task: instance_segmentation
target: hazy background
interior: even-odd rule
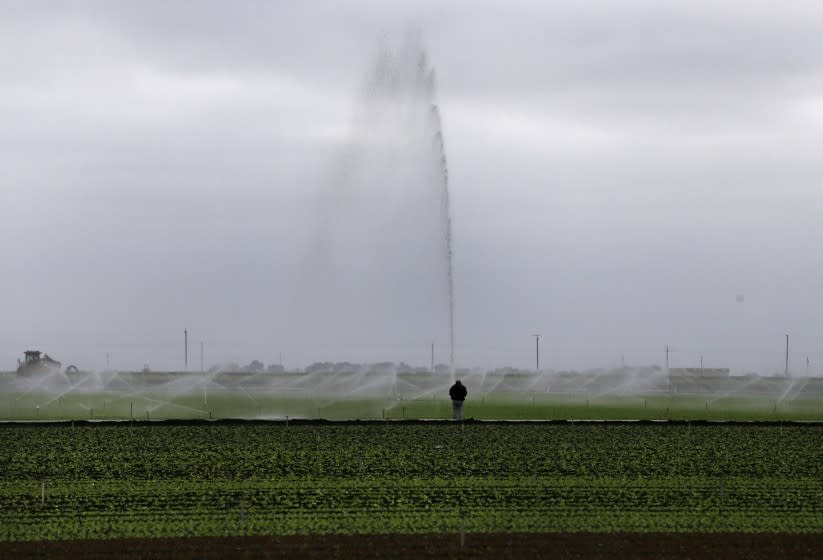
[[[222,360],[278,362],[293,368],[324,360],[429,362],[430,344],[435,341],[438,361],[447,361],[446,340],[361,331],[355,318],[346,326],[346,343],[327,333],[319,337],[298,312],[305,293],[306,253],[317,233],[319,199],[350,126],[355,101],[379,39],[420,28],[437,74],[451,178],[455,260],[458,366],[532,366],[535,333],[541,333],[541,366],[577,368],[663,363],[665,344],[672,345],[671,366],[723,367],[767,373],[783,369],[784,334],[791,334],[793,372],[823,372],[819,290],[823,248],[823,6],[818,1],[770,2],[743,1],[433,2],[302,2],[241,1],[48,2],[0,0],[0,369],[13,369],[22,350],[36,348],[84,368],[119,367],[183,368],[183,328],[189,328],[190,368],[199,368],[199,341],[205,341],[206,365]]]

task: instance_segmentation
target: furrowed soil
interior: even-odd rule
[[[566,560],[621,559],[699,559],[760,560],[789,559],[798,560],[823,558],[823,534],[671,533],[616,533],[608,534],[562,533],[520,534],[466,534],[462,548],[459,534],[414,535],[245,537],[132,539],[25,542],[0,542],[0,558],[43,559],[219,559],[230,558],[259,559],[282,558],[321,559],[380,558],[408,559],[433,558],[477,558],[514,559],[547,558]]]

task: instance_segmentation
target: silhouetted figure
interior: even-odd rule
[[[463,420],[463,407],[464,401],[467,395],[467,389],[458,379],[450,389],[449,394],[452,400],[453,410],[453,418],[456,420]]]

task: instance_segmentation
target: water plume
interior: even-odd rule
[[[453,247],[448,168],[442,122],[436,99],[436,79],[419,37],[410,34],[396,46],[384,41],[379,47],[355,105],[351,134],[338,153],[331,178],[321,194],[316,259],[312,281],[301,289],[312,294],[312,333],[326,328],[324,335],[348,346],[386,346],[390,344],[421,350],[436,341],[438,348],[448,347],[450,371],[453,377],[455,365],[455,341]],[[393,359],[414,359],[410,353],[382,357]],[[355,357],[374,361],[374,353]]]

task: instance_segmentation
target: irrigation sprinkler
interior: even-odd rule
[[[785,366],[784,373],[785,377],[788,377],[789,375],[788,365],[789,361],[789,334],[784,335],[786,339],[785,362]]]

